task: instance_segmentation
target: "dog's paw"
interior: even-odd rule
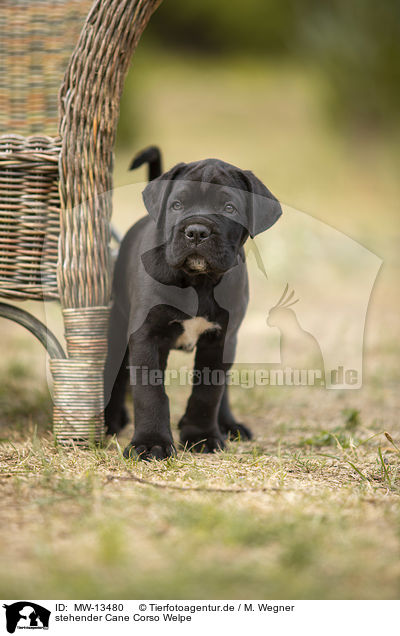
[[[239,440],[244,441],[251,440],[253,437],[252,431],[247,427],[243,424],[234,421],[230,423],[225,425],[220,424],[220,428],[222,433],[227,439],[232,440]]]
[[[163,460],[169,457],[176,455],[176,451],[172,440],[149,440],[144,443],[139,440],[133,439],[131,443],[126,447],[123,454],[125,458],[129,459],[130,458],[138,459],[147,461],[153,459]]]
[[[211,453],[224,449],[225,445],[223,438],[218,428],[212,428],[211,430],[205,431],[196,424],[181,422],[179,426],[180,430],[180,439],[181,445],[185,447],[185,449],[195,452]]]

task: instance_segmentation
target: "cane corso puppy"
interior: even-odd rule
[[[121,245],[114,273],[112,309],[109,328],[109,348],[105,371],[105,416],[108,434],[118,433],[128,420],[124,404],[127,385],[129,378],[133,397],[135,430],[132,441],[125,450],[125,456],[137,455],[143,458],[166,458],[175,452],[170,425],[169,404],[163,380],[170,349],[196,350],[192,393],[179,426],[181,443],[189,449],[210,452],[223,449],[226,437],[251,439],[250,429],[236,421],[229,407],[226,382],[226,375],[233,361],[237,331],[245,313],[248,300],[248,285],[243,246],[247,238],[270,228],[281,215],[280,203],[252,173],[216,159],[208,159],[187,164],[180,163],[159,177],[160,158],[158,149],[152,147],[139,155],[133,162],[133,168],[148,161],[150,181],[142,194],[149,216],[138,221],[127,233]]]

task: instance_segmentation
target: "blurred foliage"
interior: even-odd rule
[[[301,15],[299,11],[301,3],[291,0],[221,0],[217,2],[213,0],[165,0],[153,17],[149,28],[154,38],[169,48],[194,51],[211,54],[244,52],[256,54],[262,52],[281,54],[291,49]],[[305,0],[305,5],[310,3],[310,0]]]
[[[400,107],[400,3],[396,0],[385,0],[381,3],[374,0],[330,0],[324,3],[313,0],[234,0],[201,0],[165,0],[150,22],[146,43],[182,53],[191,52],[211,56],[233,55],[282,57],[313,64],[319,69],[325,81],[327,105],[331,113],[360,128],[391,127],[397,124]]]
[[[382,3],[371,0],[354,0],[350,3],[340,0],[335,0],[325,7],[321,5],[312,11],[302,29],[302,38],[309,57],[315,56],[316,62],[325,74],[329,85],[329,104],[341,117],[355,123],[370,127],[386,127],[398,124],[400,106],[400,3],[396,0],[386,0]]]

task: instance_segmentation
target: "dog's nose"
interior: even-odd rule
[[[211,230],[204,225],[196,223],[192,223],[185,228],[185,236],[191,244],[197,245],[207,239],[211,234]]]

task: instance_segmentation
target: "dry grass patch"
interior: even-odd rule
[[[377,437],[355,448],[294,446],[281,438],[280,443],[233,443],[223,452],[209,457],[182,452],[165,462],[140,462],[123,459],[119,442],[112,438],[103,449],[71,450],[55,446],[50,433],[39,434],[31,428],[23,434],[4,430],[1,448],[2,523],[0,538],[2,549],[2,576],[0,588],[4,597],[91,598],[255,598],[395,598],[399,591],[400,567],[396,557],[399,547],[399,454],[381,450],[391,483],[378,460]]]

